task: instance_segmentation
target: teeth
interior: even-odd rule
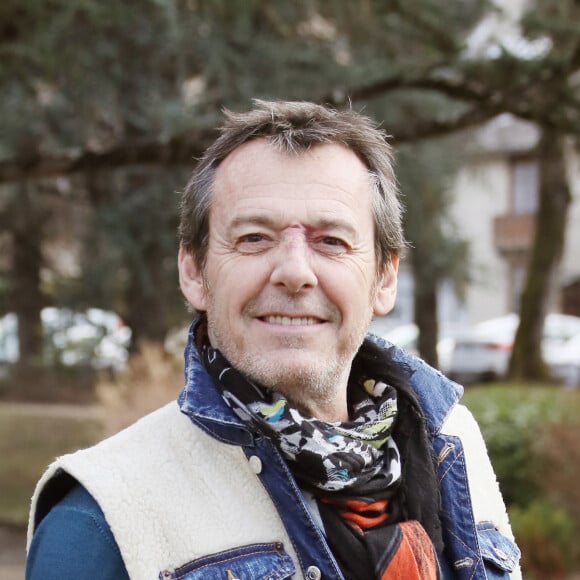
[[[318,322],[317,318],[305,317],[298,317],[292,318],[285,316],[267,316],[263,319],[269,323],[274,324],[295,326],[310,325],[317,324]]]

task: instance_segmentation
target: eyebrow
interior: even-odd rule
[[[271,227],[275,224],[275,220],[265,214],[261,213],[251,213],[247,214],[244,214],[234,217],[230,223],[230,228],[235,228],[249,224],[254,225],[261,225]]]
[[[278,220],[270,215],[265,213],[256,213],[235,216],[229,224],[232,229],[248,225],[258,225],[276,229]],[[352,235],[356,234],[357,230],[353,224],[346,220],[339,217],[332,218],[322,216],[305,225],[309,229],[327,229],[343,231]]]

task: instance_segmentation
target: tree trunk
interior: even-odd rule
[[[429,288],[422,287],[415,290],[414,297],[414,318],[419,331],[418,348],[420,357],[433,367],[438,368],[438,355],[437,351],[438,331],[437,308],[437,291],[433,284],[429,284]]]
[[[571,198],[567,182],[563,139],[547,130],[544,130],[538,148],[540,171],[539,206],[536,218],[536,233],[531,253],[527,276],[520,304],[520,323],[516,334],[508,371],[508,379],[515,381],[540,381],[547,378],[547,370],[543,360],[541,346],[544,322],[551,284],[563,250],[567,213]]]
[[[418,345],[419,356],[433,367],[438,368],[438,355],[437,351],[438,331],[437,300],[437,282],[432,266],[431,248],[426,240],[418,234],[414,240],[415,244],[411,254],[411,265],[415,284],[413,297],[414,309],[414,321],[419,330]]]
[[[142,341],[157,342],[163,343],[168,331],[168,324],[164,306],[162,292],[156,290],[164,285],[161,280],[157,280],[164,272],[162,264],[163,257],[159,247],[154,242],[143,248],[144,258],[140,261],[145,272],[138,268],[133,263],[130,272],[130,280],[127,288],[125,321],[132,330],[132,350],[138,350]]]
[[[16,314],[18,322],[19,357],[19,366],[24,367],[39,364],[42,350],[42,337],[41,310],[48,303],[41,289],[40,284],[40,275],[42,264],[42,223],[44,219],[34,207],[28,190],[24,188],[11,212],[11,228],[13,250],[9,304],[11,310]]]

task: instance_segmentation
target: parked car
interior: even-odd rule
[[[126,364],[131,336],[131,331],[116,313],[95,308],[90,308],[85,311],[75,311],[65,308],[48,307],[41,310],[41,314],[43,341],[42,356],[43,362],[48,365],[63,365],[68,366],[89,365],[95,368],[121,368]],[[13,364],[19,360],[20,354],[18,339],[18,320],[15,314],[10,313],[0,318],[0,364]]]
[[[469,333],[455,338],[455,342],[446,371],[451,377],[462,382],[489,381],[497,379],[506,373],[510,358],[516,331],[519,323],[519,318],[515,313],[489,320],[474,326]],[[542,342],[542,348],[545,356],[564,346],[568,340],[580,331],[580,317],[553,313],[546,316]]]
[[[415,356],[419,356],[418,344],[419,332],[417,325],[412,323],[397,326],[385,332],[381,333],[382,338],[400,347]],[[439,369],[445,373],[449,365],[450,358],[454,345],[454,340],[450,337],[444,337],[439,340],[437,344],[437,348],[439,363]],[[371,324],[371,331],[374,330]]]
[[[580,388],[580,331],[561,345],[551,345],[547,347],[544,352],[544,358],[554,378],[560,381],[563,386],[569,388]]]
[[[382,338],[402,348],[411,354],[418,355],[418,340],[419,334],[418,327],[412,323],[397,326],[385,332],[381,333]],[[370,331],[373,331],[372,326]]]

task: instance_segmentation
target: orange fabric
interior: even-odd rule
[[[348,500],[341,503],[341,504],[352,510],[357,512],[374,511],[384,511],[388,504],[388,499],[384,499],[369,503],[362,500]]]
[[[361,533],[374,527],[384,522],[388,517],[387,510],[388,500],[384,499],[370,503],[360,500],[350,500],[335,502],[326,498],[321,499],[327,503],[336,505],[343,509],[340,514],[341,517],[355,527]]]
[[[351,500],[344,502],[344,506],[351,511],[344,511],[340,516],[347,521],[355,525],[363,531],[370,529],[384,522],[388,517],[386,510],[388,503],[386,499],[370,503],[358,500]]]
[[[438,570],[437,559],[432,541],[421,523],[415,520],[410,520],[395,524],[402,536],[399,546],[393,545],[394,552],[380,576],[380,580],[438,580]],[[335,500],[324,497],[320,501],[337,507],[341,518],[356,532],[364,537],[367,532],[388,519],[388,500],[384,499],[370,503],[359,500]]]
[[[355,525],[362,530],[366,530],[371,529],[375,526],[383,522],[388,518],[388,514],[381,514],[374,517],[370,517],[355,513],[351,512],[345,512],[340,515],[343,519]]]
[[[436,559],[432,543],[426,532],[418,521],[408,521],[400,524],[403,537],[400,545],[381,577],[381,580],[436,580],[438,576]]]

